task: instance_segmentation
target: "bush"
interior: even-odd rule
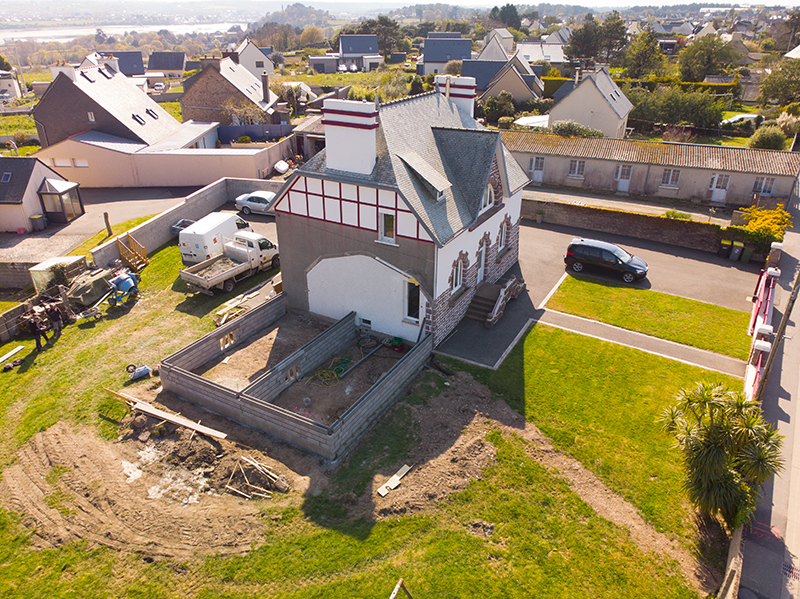
[[[690,129],[683,127],[676,126],[672,127],[667,127],[664,131],[662,137],[664,141],[684,143],[689,143],[695,136]]]
[[[752,136],[748,140],[746,144],[748,148],[783,150],[786,142],[786,136],[782,130],[776,125],[769,125],[758,128]]]
[[[514,117],[505,116],[498,119],[498,127],[501,129],[509,129],[514,121]]]
[[[69,288],[70,283],[67,272],[68,270],[66,265],[62,263],[52,265],[49,269],[53,276],[53,285],[61,285]]]
[[[800,129],[800,119],[797,117],[792,115],[787,112],[783,112],[777,119],[777,124],[787,137],[796,135]]]
[[[663,216],[668,219],[685,220],[691,220],[691,216],[690,214],[671,209],[666,212]]]
[[[242,136],[237,139],[237,143],[252,143],[252,139],[248,136]]]
[[[555,134],[566,137],[605,137],[602,131],[585,126],[572,120],[555,121],[551,126],[551,131]]]

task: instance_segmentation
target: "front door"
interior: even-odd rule
[[[485,274],[485,245],[481,244],[478,254],[477,265],[478,263],[477,280],[477,285],[483,282]]]
[[[617,181],[617,193],[628,193],[629,189],[632,169],[631,165],[627,164],[617,164],[615,172],[615,178]]]
[[[536,185],[541,185],[543,181],[544,157],[535,157],[531,159],[531,169],[530,176],[531,174],[532,183]]]
[[[720,173],[716,173],[712,176],[709,188],[711,192],[711,202],[725,202],[730,175]]]

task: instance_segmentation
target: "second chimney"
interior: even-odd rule
[[[264,102],[268,103],[270,102],[269,95],[269,75],[267,71],[263,71],[261,75],[262,88],[262,92]]]

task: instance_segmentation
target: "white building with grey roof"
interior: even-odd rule
[[[361,324],[383,333],[414,341],[427,331],[433,333],[435,345],[441,342],[464,317],[478,290],[492,288],[517,261],[521,190],[529,180],[500,139],[499,133],[482,128],[472,116],[475,94],[474,78],[437,76],[435,91],[381,105],[345,100],[327,100],[322,111],[326,148],[290,177],[275,200],[276,223],[281,241],[283,289],[290,307],[337,319],[355,309]]]

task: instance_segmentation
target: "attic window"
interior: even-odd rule
[[[95,116],[93,112],[90,111],[88,112],[87,113],[88,121],[91,123],[97,122],[95,120]]]
[[[437,197],[437,202],[445,199],[445,190],[438,190]]]
[[[139,115],[134,113],[132,116],[133,120],[142,125],[146,124],[144,118]]]
[[[10,172],[5,172],[0,179],[0,182],[4,183],[8,183],[11,179],[12,173]]]
[[[82,71],[81,74],[84,78],[85,78],[90,82],[95,82],[95,79],[90,76],[86,71]]]
[[[157,120],[159,117],[157,113],[152,109],[151,108],[147,108],[146,110],[146,114],[147,114],[152,117],[152,118]]]
[[[104,68],[98,69],[98,71],[106,78],[110,80],[113,77],[111,73],[110,73]]]

